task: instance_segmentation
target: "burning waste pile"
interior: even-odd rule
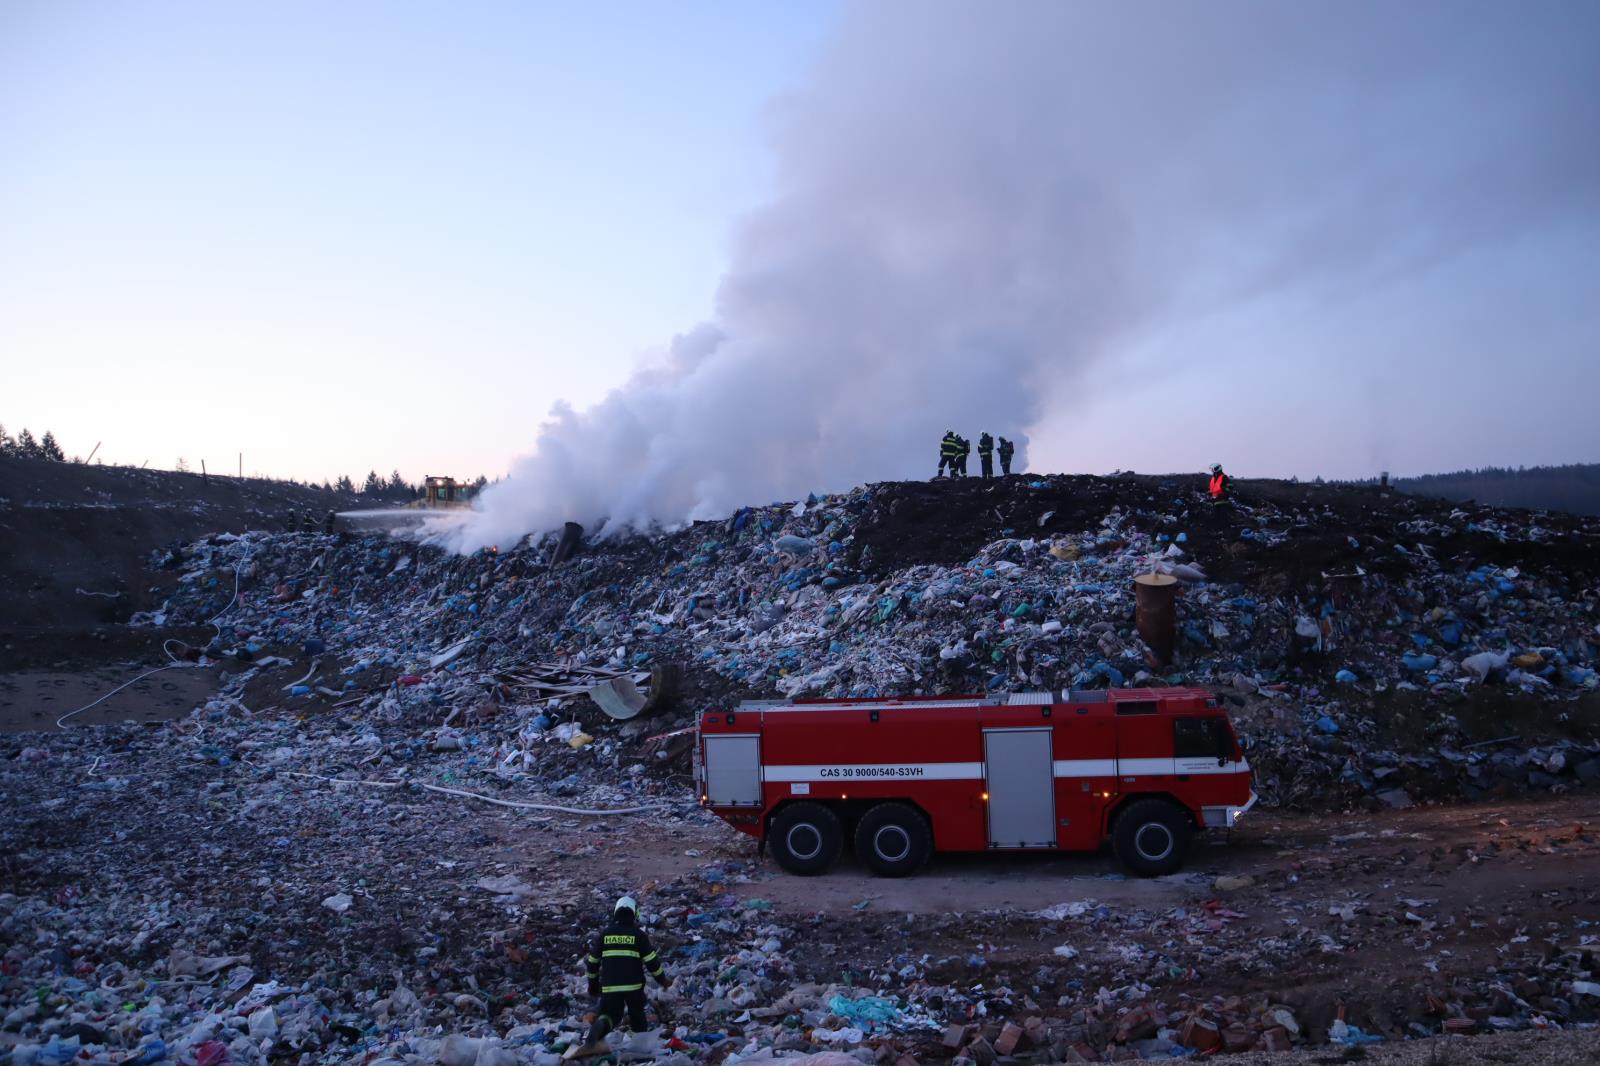
[[[553,537],[463,556],[400,541],[318,537],[217,538],[187,548],[183,589],[153,621],[198,624],[226,606],[237,577],[247,594],[205,654],[246,658],[254,674],[262,657],[313,647],[340,667],[273,700],[287,706],[330,699],[391,715],[422,707],[460,708],[459,722],[512,694],[521,665],[554,660],[640,679],[654,667],[682,668],[696,696],[845,696],[1199,684],[1222,692],[1248,739],[1262,797],[1269,803],[1383,802],[1391,805],[1519,787],[1547,788],[1600,778],[1593,724],[1600,701],[1600,521],[1517,514],[1346,490],[1287,486],[1281,497],[1216,508],[1172,481],[1060,477],[965,486],[881,485],[838,496],[755,509],[668,535],[616,537],[553,565],[573,544]],[[1134,627],[1136,576],[1155,572],[1178,579],[1173,662],[1160,666]],[[521,744],[551,729],[576,729],[558,713],[519,718]]]
[[[1389,931],[1396,917],[1372,904],[1292,903],[1281,934],[1240,927],[1240,904],[1210,899],[1162,911],[1081,904],[1030,914],[903,916],[861,904],[853,921],[782,913],[761,897],[748,849],[695,805],[686,766],[693,712],[755,694],[858,695],[1162,684],[1210,685],[1230,699],[1268,802],[1389,804],[1510,789],[1561,789],[1595,778],[1596,523],[1300,488],[1279,497],[1213,508],[1183,484],[1141,479],[1017,478],[985,485],[886,485],[762,508],[672,533],[618,537],[556,560],[556,537],[463,556],[403,540],[316,534],[212,536],[155,559],[183,576],[169,603],[133,623],[190,635],[165,644],[174,664],[220,663],[219,692],[182,722],[28,736],[0,768],[13,817],[0,831],[7,890],[0,897],[0,1048],[15,1062],[552,1064],[583,1037],[583,941],[612,898],[636,891],[672,978],[663,1033],[615,1040],[624,1061],[729,1062],[808,1054],[867,1064],[913,1056],[989,1064],[1004,1056],[1093,1061],[1372,1038],[1589,1024],[1600,1001],[1589,933],[1563,929],[1574,948],[1513,947],[1496,976],[1456,980],[1414,1019],[1297,1010],[1266,995],[1211,996],[1202,975],[1259,972]],[[1133,578],[1155,571],[1179,581],[1174,660],[1160,666],[1136,634]],[[1069,939],[1048,967],[1005,972],[973,938],[997,942],[1022,930],[1029,940]],[[1338,881],[1338,853],[1286,867],[1284,886]],[[660,842],[648,870],[629,859],[642,841]]]

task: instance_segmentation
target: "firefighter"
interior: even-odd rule
[[[936,475],[936,479],[944,476],[948,467],[950,477],[955,475],[956,463],[960,453],[959,444],[959,439],[953,430],[948,430],[941,441],[939,466]]]
[[[585,963],[589,995],[597,997],[596,1016],[584,1045],[568,1051],[567,1058],[585,1057],[610,1053],[605,1037],[621,1021],[625,1009],[631,1030],[641,1033],[647,1029],[646,1016],[645,976],[647,971],[665,990],[672,984],[647,936],[637,925],[637,903],[631,896],[622,896],[615,904],[611,923],[592,940]]]
[[[330,510],[326,514],[324,520],[324,528],[323,530],[325,535],[332,535],[334,532],[336,516],[334,511]]]
[[[992,457],[994,441],[989,432],[985,431],[980,434],[978,442],[978,452],[980,459],[981,476],[985,479],[991,479],[993,475],[993,464]]]
[[[1227,498],[1230,478],[1224,473],[1222,465],[1215,463],[1211,465],[1211,476],[1209,482],[1209,495],[1213,501],[1221,501]]]
[[[1011,472],[1010,466],[1012,457],[1014,453],[1014,445],[1006,438],[1000,437],[998,443],[998,456],[1001,467],[1002,476],[1009,476]]]
[[[967,460],[971,450],[971,440],[957,436],[958,448],[957,467],[958,475],[963,478],[967,476]]]

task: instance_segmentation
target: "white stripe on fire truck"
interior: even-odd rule
[[[762,766],[762,780],[773,783],[818,782],[861,780],[920,780],[929,781],[984,780],[983,762],[935,762],[912,764],[768,765]],[[1116,759],[1054,760],[1053,776],[1057,778],[1128,776],[1226,774],[1248,772],[1248,763],[1242,760],[1219,766],[1212,760],[1153,759]]]
[[[841,782],[855,780],[982,780],[984,765],[980,762],[939,762],[915,764],[886,764],[882,763],[827,765],[767,765],[762,768],[763,781],[771,782]]]
[[[1223,775],[1247,772],[1250,768],[1246,760],[1225,763],[1219,766],[1213,757],[1191,758],[1163,758],[1138,758],[1114,760],[1059,760],[1055,762],[1055,777],[1067,777],[1181,775]]]

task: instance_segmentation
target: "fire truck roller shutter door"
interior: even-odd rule
[[[1051,728],[1007,728],[984,730],[989,847],[997,848],[1051,848],[1055,846],[1055,784],[1051,747],[1053,734]]]
[[[759,752],[760,738],[755,735],[709,735],[705,737],[705,781],[708,800],[711,805],[760,805],[762,801]]]
[[[920,813],[909,805],[896,802],[885,802],[872,807],[859,821],[855,834],[855,850],[858,857],[879,876],[902,877],[913,873],[925,863],[934,848],[931,829]]]

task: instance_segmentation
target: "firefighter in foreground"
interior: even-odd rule
[[[623,896],[616,902],[611,923],[592,940],[585,963],[589,995],[597,997],[596,1016],[584,1045],[570,1049],[566,1057],[573,1058],[607,1054],[609,1050],[605,1037],[619,1023],[625,1009],[630,1027],[635,1033],[647,1030],[646,1014],[645,976],[647,971],[666,990],[671,984],[646,933],[636,925],[638,905],[631,896]]]
[[[1214,463],[1211,467],[1211,476],[1209,482],[1209,493],[1212,501],[1222,501],[1228,497],[1230,480],[1223,470],[1221,464]]]

